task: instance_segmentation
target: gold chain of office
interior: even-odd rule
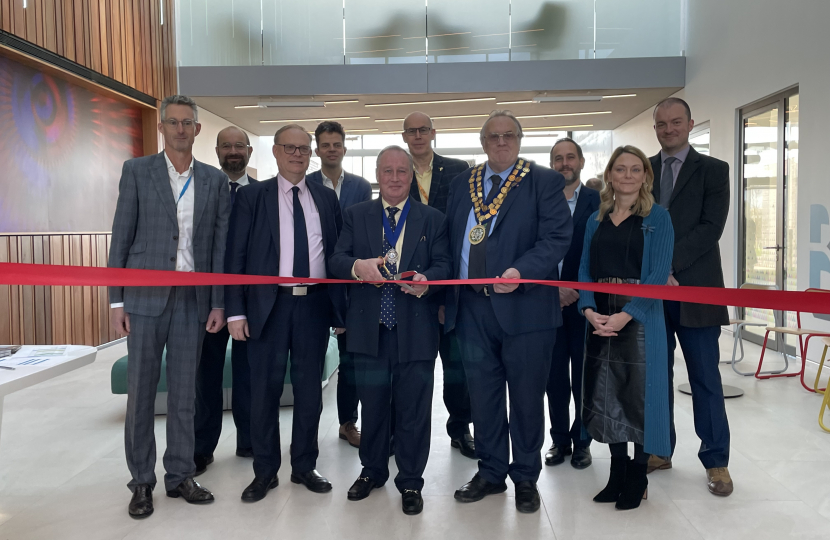
[[[483,223],[495,216],[510,190],[517,186],[530,170],[526,161],[520,158],[498,194],[489,205],[485,205],[482,176],[485,166],[481,164],[473,169],[469,180],[470,188],[470,193],[478,224],[471,229],[469,236],[470,244],[477,245],[485,238],[486,232]]]

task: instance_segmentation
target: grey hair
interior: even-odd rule
[[[376,160],[376,171],[379,167],[379,164],[384,153],[388,151],[399,151],[407,156],[410,171],[414,171],[414,164],[412,156],[404,149],[397,145],[391,145],[382,149],[378,154]]]
[[[279,136],[284,132],[292,129],[296,129],[301,131],[305,133],[309,138],[309,143],[313,142],[312,141],[312,136],[304,127],[300,125],[295,123],[291,123],[286,125],[282,127],[275,133],[274,140],[274,144],[278,144]]]
[[[490,113],[488,119],[484,123],[480,131],[480,139],[482,143],[485,139],[485,130],[488,123],[493,119],[499,117],[508,117],[516,124],[517,128],[517,136],[520,140],[523,136],[523,132],[522,127],[520,123],[516,117],[511,111],[507,110],[495,110]]]
[[[160,107],[160,116],[163,123],[166,119],[166,110],[169,105],[185,105],[191,107],[194,117],[193,116],[194,121],[198,122],[198,108],[195,101],[187,96],[181,95],[172,95],[164,98]]]

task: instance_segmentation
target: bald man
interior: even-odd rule
[[[201,475],[214,460],[213,454],[221,434],[223,406],[223,376],[227,350],[230,337],[227,327],[223,327],[219,332],[205,334],[196,383],[196,403],[194,423],[195,431],[195,453],[196,475]],[[232,373],[232,414],[237,431],[236,455],[240,457],[253,457],[250,436],[250,375],[248,363],[246,342],[233,340],[231,353]],[[252,151],[248,135],[242,130],[234,126],[230,126],[220,131],[217,137],[216,152],[222,171],[227,175],[232,208],[239,188],[258,181],[247,175],[246,170]]]
[[[404,119],[402,136],[407,145],[414,162],[414,170],[410,190],[410,197],[445,214],[447,206],[450,184],[457,175],[470,168],[466,161],[441,156],[435,153],[432,146],[436,135],[432,120],[427,114],[420,112],[413,112]],[[443,399],[449,414],[446,428],[451,440],[451,446],[458,449],[466,457],[475,459],[475,446],[470,430],[471,417],[470,400],[466,378],[454,332],[444,334],[444,293],[439,293],[430,299],[439,306],[440,340],[439,351],[442,361],[444,377]]]

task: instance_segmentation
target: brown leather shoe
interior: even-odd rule
[[[729,496],[733,491],[733,483],[727,467],[720,467],[718,468],[711,468],[706,470],[708,481],[708,488],[711,493],[718,496]]]
[[[354,422],[349,421],[341,425],[339,429],[339,438],[347,441],[352,447],[359,448],[360,445],[361,435]]]
[[[649,474],[656,470],[667,470],[672,468],[672,463],[671,459],[665,459],[656,455],[651,455],[649,458],[647,468],[647,474]]]

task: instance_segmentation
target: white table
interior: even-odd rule
[[[3,402],[5,396],[12,393],[69,372],[94,362],[97,352],[96,347],[71,345],[67,346],[64,355],[51,357],[45,362],[34,365],[14,365],[21,357],[29,356],[34,350],[52,346],[41,346],[32,345],[23,347],[14,355],[0,360],[0,365],[13,366],[14,370],[0,369],[0,428],[2,424]]]

